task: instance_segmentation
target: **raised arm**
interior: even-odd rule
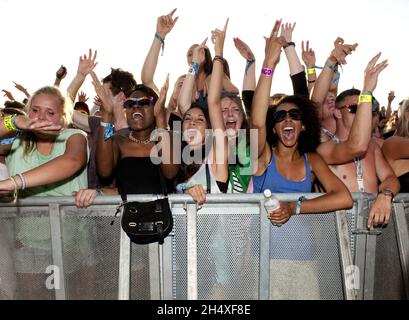
[[[395,93],[394,91],[390,91],[388,95],[388,103],[386,111],[386,119],[389,119],[392,115],[392,107],[391,109],[392,102],[395,98]]]
[[[13,81],[14,84],[16,89],[20,91],[28,98],[30,98],[30,94],[27,90],[26,88],[25,88],[21,85]]]
[[[85,54],[79,58],[79,63],[76,75],[70,84],[67,90],[68,95],[70,99],[74,102],[77,94],[82,85],[85,80],[86,76],[93,70],[98,63],[96,61],[97,53],[97,49],[93,54],[90,48],[88,56]]]
[[[281,48],[287,41],[282,37],[277,37],[281,22],[277,20],[271,33],[270,38],[266,38],[265,58],[264,59],[262,72],[259,78],[253,100],[251,111],[251,127],[257,130],[258,159],[262,157],[268,148],[266,140],[267,133],[266,130],[266,118],[268,109],[270,92],[274,71],[280,59]]]
[[[159,98],[156,103],[154,107],[154,114],[155,118],[156,130],[158,141],[156,145],[157,155],[162,160],[161,164],[161,170],[163,174],[167,179],[171,179],[175,177],[179,169],[179,165],[173,163],[173,144],[172,134],[166,130],[167,126],[166,108],[165,107],[166,98],[169,86],[169,74],[168,74],[164,84],[161,89],[159,94]]]
[[[215,29],[212,33],[212,41],[215,45],[215,55],[213,64],[212,75],[210,82],[208,96],[208,100],[209,114],[211,125],[213,132],[213,158],[212,167],[215,168],[215,176],[218,181],[227,181],[228,177],[228,168],[227,164],[228,160],[228,145],[227,136],[225,133],[225,127],[221,107],[221,95],[223,78],[224,74],[223,69],[223,52],[226,33],[229,19],[227,19],[223,30]]]
[[[3,89],[2,88],[2,93],[3,91],[4,95],[2,95],[11,101],[15,101],[15,99],[11,92],[7,90]]]
[[[361,94],[356,114],[347,140],[338,144],[333,141],[323,143],[318,147],[317,151],[324,159],[329,164],[342,164],[350,162],[356,157],[360,156],[367,151],[371,139],[372,129],[372,94],[376,87],[379,73],[387,67],[387,59],[378,64],[376,64],[381,54],[381,52],[371,59],[365,71],[364,84]],[[368,96],[371,98],[368,100]]]
[[[295,28],[296,24],[286,23],[287,24],[282,24],[281,29],[281,35],[285,40],[286,42],[283,47],[288,63],[291,77],[292,76],[299,73],[305,71],[298,56],[295,49],[295,45],[292,39],[292,35]]]
[[[173,15],[177,9],[173,9],[168,15],[163,15],[157,18],[156,31],[152,44],[148,53],[145,59],[141,74],[141,79],[143,84],[153,89],[157,92],[159,91],[157,87],[154,82],[154,76],[158,61],[159,54],[161,47],[163,48],[166,35],[172,30],[179,17],[173,18]]]
[[[63,79],[65,78],[67,74],[67,70],[65,66],[61,65],[59,69],[57,70],[56,74],[55,83],[54,81],[54,86],[59,87],[62,80]]]
[[[189,67],[188,73],[187,73],[178,97],[178,104],[179,110],[182,116],[183,116],[186,111],[190,108],[192,101],[193,89],[195,85],[195,81],[199,71],[199,67],[201,63],[205,60],[205,50],[204,52],[206,41],[207,43],[207,38],[199,45],[194,47],[193,50],[192,63]]]
[[[315,66],[316,64],[316,58],[315,53],[313,49],[309,47],[309,41],[306,41],[306,47],[304,47],[304,41],[302,41],[302,59],[305,65],[307,72],[308,86],[309,94],[311,94],[311,92],[314,87],[315,83],[317,79]]]
[[[85,136],[81,134],[74,134],[68,138],[64,154],[55,158],[40,166],[23,173],[26,188],[40,186],[58,182],[65,180],[73,176],[86,165],[87,159],[87,142]],[[11,191],[15,189],[15,185],[11,179],[0,181],[0,190]],[[20,183],[19,188],[22,184],[20,178],[15,177],[16,181]]]
[[[104,178],[109,178],[112,174],[116,165],[116,161],[118,157],[117,149],[115,148],[113,140],[115,137],[105,140],[104,135],[105,128],[101,125],[98,131],[98,137],[96,151],[96,165],[98,174]],[[100,98],[102,102],[101,109],[101,124],[106,123],[113,124],[113,109],[118,105],[122,105],[120,98],[118,93],[114,98],[109,88],[102,86],[96,74],[91,70],[92,83],[95,89],[96,93]]]
[[[241,55],[242,57],[246,59],[246,65],[243,80],[242,93],[242,97],[247,113],[250,113],[251,109],[251,106],[256,86],[255,63],[255,56],[250,48],[245,42],[238,38],[233,38],[235,46]]]
[[[313,89],[311,100],[318,105],[318,113],[321,120],[322,116],[322,106],[325,100],[331,85],[331,82],[336,71],[336,65],[341,64],[345,64],[347,63],[345,59],[347,55],[351,54],[356,48],[358,44],[351,45],[345,44],[342,38],[338,37],[334,43],[334,48],[326,61],[325,65],[318,78]]]

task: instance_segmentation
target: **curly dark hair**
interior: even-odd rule
[[[300,133],[297,144],[297,148],[301,156],[305,153],[314,152],[320,143],[320,122],[316,110],[316,106],[308,99],[299,95],[293,95],[291,96],[287,96],[281,100],[279,105],[268,110],[266,119],[267,137],[267,142],[272,146],[276,147],[278,143],[278,136],[272,131],[276,123],[273,116],[276,111],[277,107],[285,103],[291,103],[296,105],[302,112],[302,123],[306,129]]]

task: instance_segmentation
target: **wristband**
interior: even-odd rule
[[[155,34],[155,38],[161,42],[162,53],[161,56],[163,56],[165,42],[164,41],[165,39],[160,36],[156,33]]]
[[[215,54],[213,61],[214,63],[214,61],[218,61],[222,63],[223,65],[224,61],[224,58],[222,56],[216,55]]]
[[[304,196],[300,196],[302,197],[299,197],[297,202],[295,215],[299,215],[301,210],[301,203],[305,201],[306,200],[307,200]]]
[[[254,62],[255,64],[255,59],[251,59],[253,60],[247,60],[246,63],[245,74],[247,74],[247,72],[250,67]]]
[[[112,123],[102,122],[101,120],[100,125],[105,128],[104,131],[103,138],[104,136],[104,141],[106,141],[112,137],[114,133],[114,127]]]
[[[287,43],[283,45],[284,50],[285,49],[290,46],[294,46],[295,48],[295,43],[293,42],[287,42]]]
[[[195,62],[192,62],[192,63],[189,68],[188,73],[189,74],[194,75],[192,76],[197,76],[199,72],[199,64]]]
[[[315,83],[317,81],[315,80],[307,80],[308,83]]]
[[[335,66],[328,62],[327,62],[325,66],[327,67],[335,73],[337,72],[337,70]]]
[[[307,68],[307,74],[315,74],[316,72],[315,67],[311,68]]]
[[[16,117],[16,115],[10,115],[6,117],[5,117],[3,121],[5,128],[9,131],[16,131],[17,129],[17,127],[15,125],[15,120],[12,119]]]
[[[273,71],[273,68],[262,68],[261,75],[272,77],[273,73],[274,69]]]
[[[361,95],[371,95],[372,96],[373,95],[372,91],[364,89],[361,91]]]
[[[20,179],[22,184],[20,189],[23,190],[26,188],[26,184],[25,179],[23,175],[24,174],[18,173],[17,176],[19,176]]]
[[[13,203],[16,203],[17,198],[18,194],[18,185],[14,177],[12,176],[10,176],[10,179],[13,183],[15,187],[13,193]]]
[[[372,95],[365,94],[363,95],[362,93],[359,97],[359,101],[360,105],[362,103],[372,103]]]

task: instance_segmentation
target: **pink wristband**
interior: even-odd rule
[[[267,76],[272,77],[273,73],[274,70],[271,68],[262,68],[261,74],[265,76]]]

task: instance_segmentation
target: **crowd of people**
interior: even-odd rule
[[[362,87],[338,92],[339,69],[358,48],[358,44],[348,44],[341,38],[337,38],[321,72],[317,74],[315,53],[307,42],[302,44],[300,57],[291,38],[296,25],[277,21],[265,43],[265,54],[257,82],[255,57],[249,46],[239,38],[234,38],[234,43],[243,60],[244,75],[241,92],[231,81],[228,61],[223,54],[228,25],[211,31],[211,45],[207,46],[207,39],[187,49],[187,74],[180,75],[168,100],[169,76],[160,89],[153,79],[166,38],[176,23],[175,10],[158,18],[152,43],[143,65],[140,82],[129,72],[116,67],[100,81],[96,73],[97,51],[92,50],[80,57],[76,74],[64,93],[58,88],[68,72],[63,65],[57,70],[54,84],[29,93],[22,85],[15,83],[15,88],[26,94],[23,102],[16,101],[10,91],[2,90],[8,100],[0,111],[0,190],[2,201],[35,196],[74,196],[77,208],[87,208],[98,195],[187,193],[200,205],[204,204],[208,193],[260,193],[268,189],[274,193],[297,193],[324,192],[321,196],[307,201],[303,196],[293,202],[282,202],[277,210],[269,213],[268,218],[276,225],[287,223],[294,214],[323,213],[352,207],[351,192],[378,193],[368,215],[367,228],[387,225],[390,220],[393,198],[397,193],[409,191],[409,118],[409,99],[400,101],[398,111],[392,112],[394,92],[389,93],[387,106],[382,108],[374,96],[379,76],[388,64],[388,60],[380,61],[380,53],[368,59],[368,64],[362,71]],[[274,70],[283,60],[287,60],[293,93],[274,93]],[[91,108],[86,94],[79,90],[87,77],[91,77],[96,92]],[[19,244],[40,249],[38,240],[22,237]],[[34,222],[21,220],[19,224],[20,235],[28,233]],[[38,221],[38,227],[48,222]]]
[[[26,100],[17,102],[9,91],[2,90],[8,99],[2,109],[0,122],[2,179],[0,185],[3,198],[74,195],[78,207],[88,207],[97,196],[116,194],[140,194],[163,193],[159,178],[165,177],[167,191],[188,193],[200,204],[206,202],[206,193],[259,192],[263,191],[305,193],[322,191],[326,194],[313,200],[284,203],[268,217],[274,222],[283,223],[295,214],[325,212],[352,207],[351,192],[374,192],[379,194],[368,218],[368,227],[387,224],[390,218],[391,201],[400,189],[406,192],[409,168],[404,145],[409,134],[407,115],[409,100],[402,101],[397,112],[391,112],[395,93],[390,91],[387,108],[381,106],[374,96],[379,75],[387,66],[387,60],[378,63],[380,53],[371,59],[363,73],[363,88],[337,92],[340,75],[338,69],[357,48],[358,44],[346,44],[343,39],[337,38],[322,70],[317,77],[314,52],[307,42],[302,44],[301,61],[292,38],[295,25],[277,21],[266,43],[261,73],[257,83],[255,57],[249,46],[238,38],[234,39],[235,46],[246,62],[241,92],[230,80],[229,65],[223,51],[228,24],[211,32],[214,58],[205,40],[200,44],[194,44],[187,51],[187,73],[180,76],[166,105],[169,80],[159,90],[154,78],[160,52],[166,37],[177,21],[173,12],[158,18],[153,41],[143,65],[140,84],[135,80],[134,75],[121,69],[114,69],[100,82],[95,72],[98,51],[92,51],[80,57],[77,72],[64,95],[58,87],[68,72],[63,65],[57,70],[55,84],[30,93],[22,85],[15,83],[15,87],[26,95]],[[274,71],[283,52],[287,61],[294,90],[293,94],[271,93]],[[87,105],[87,95],[79,90],[87,76],[92,76],[96,94],[92,108]]]

